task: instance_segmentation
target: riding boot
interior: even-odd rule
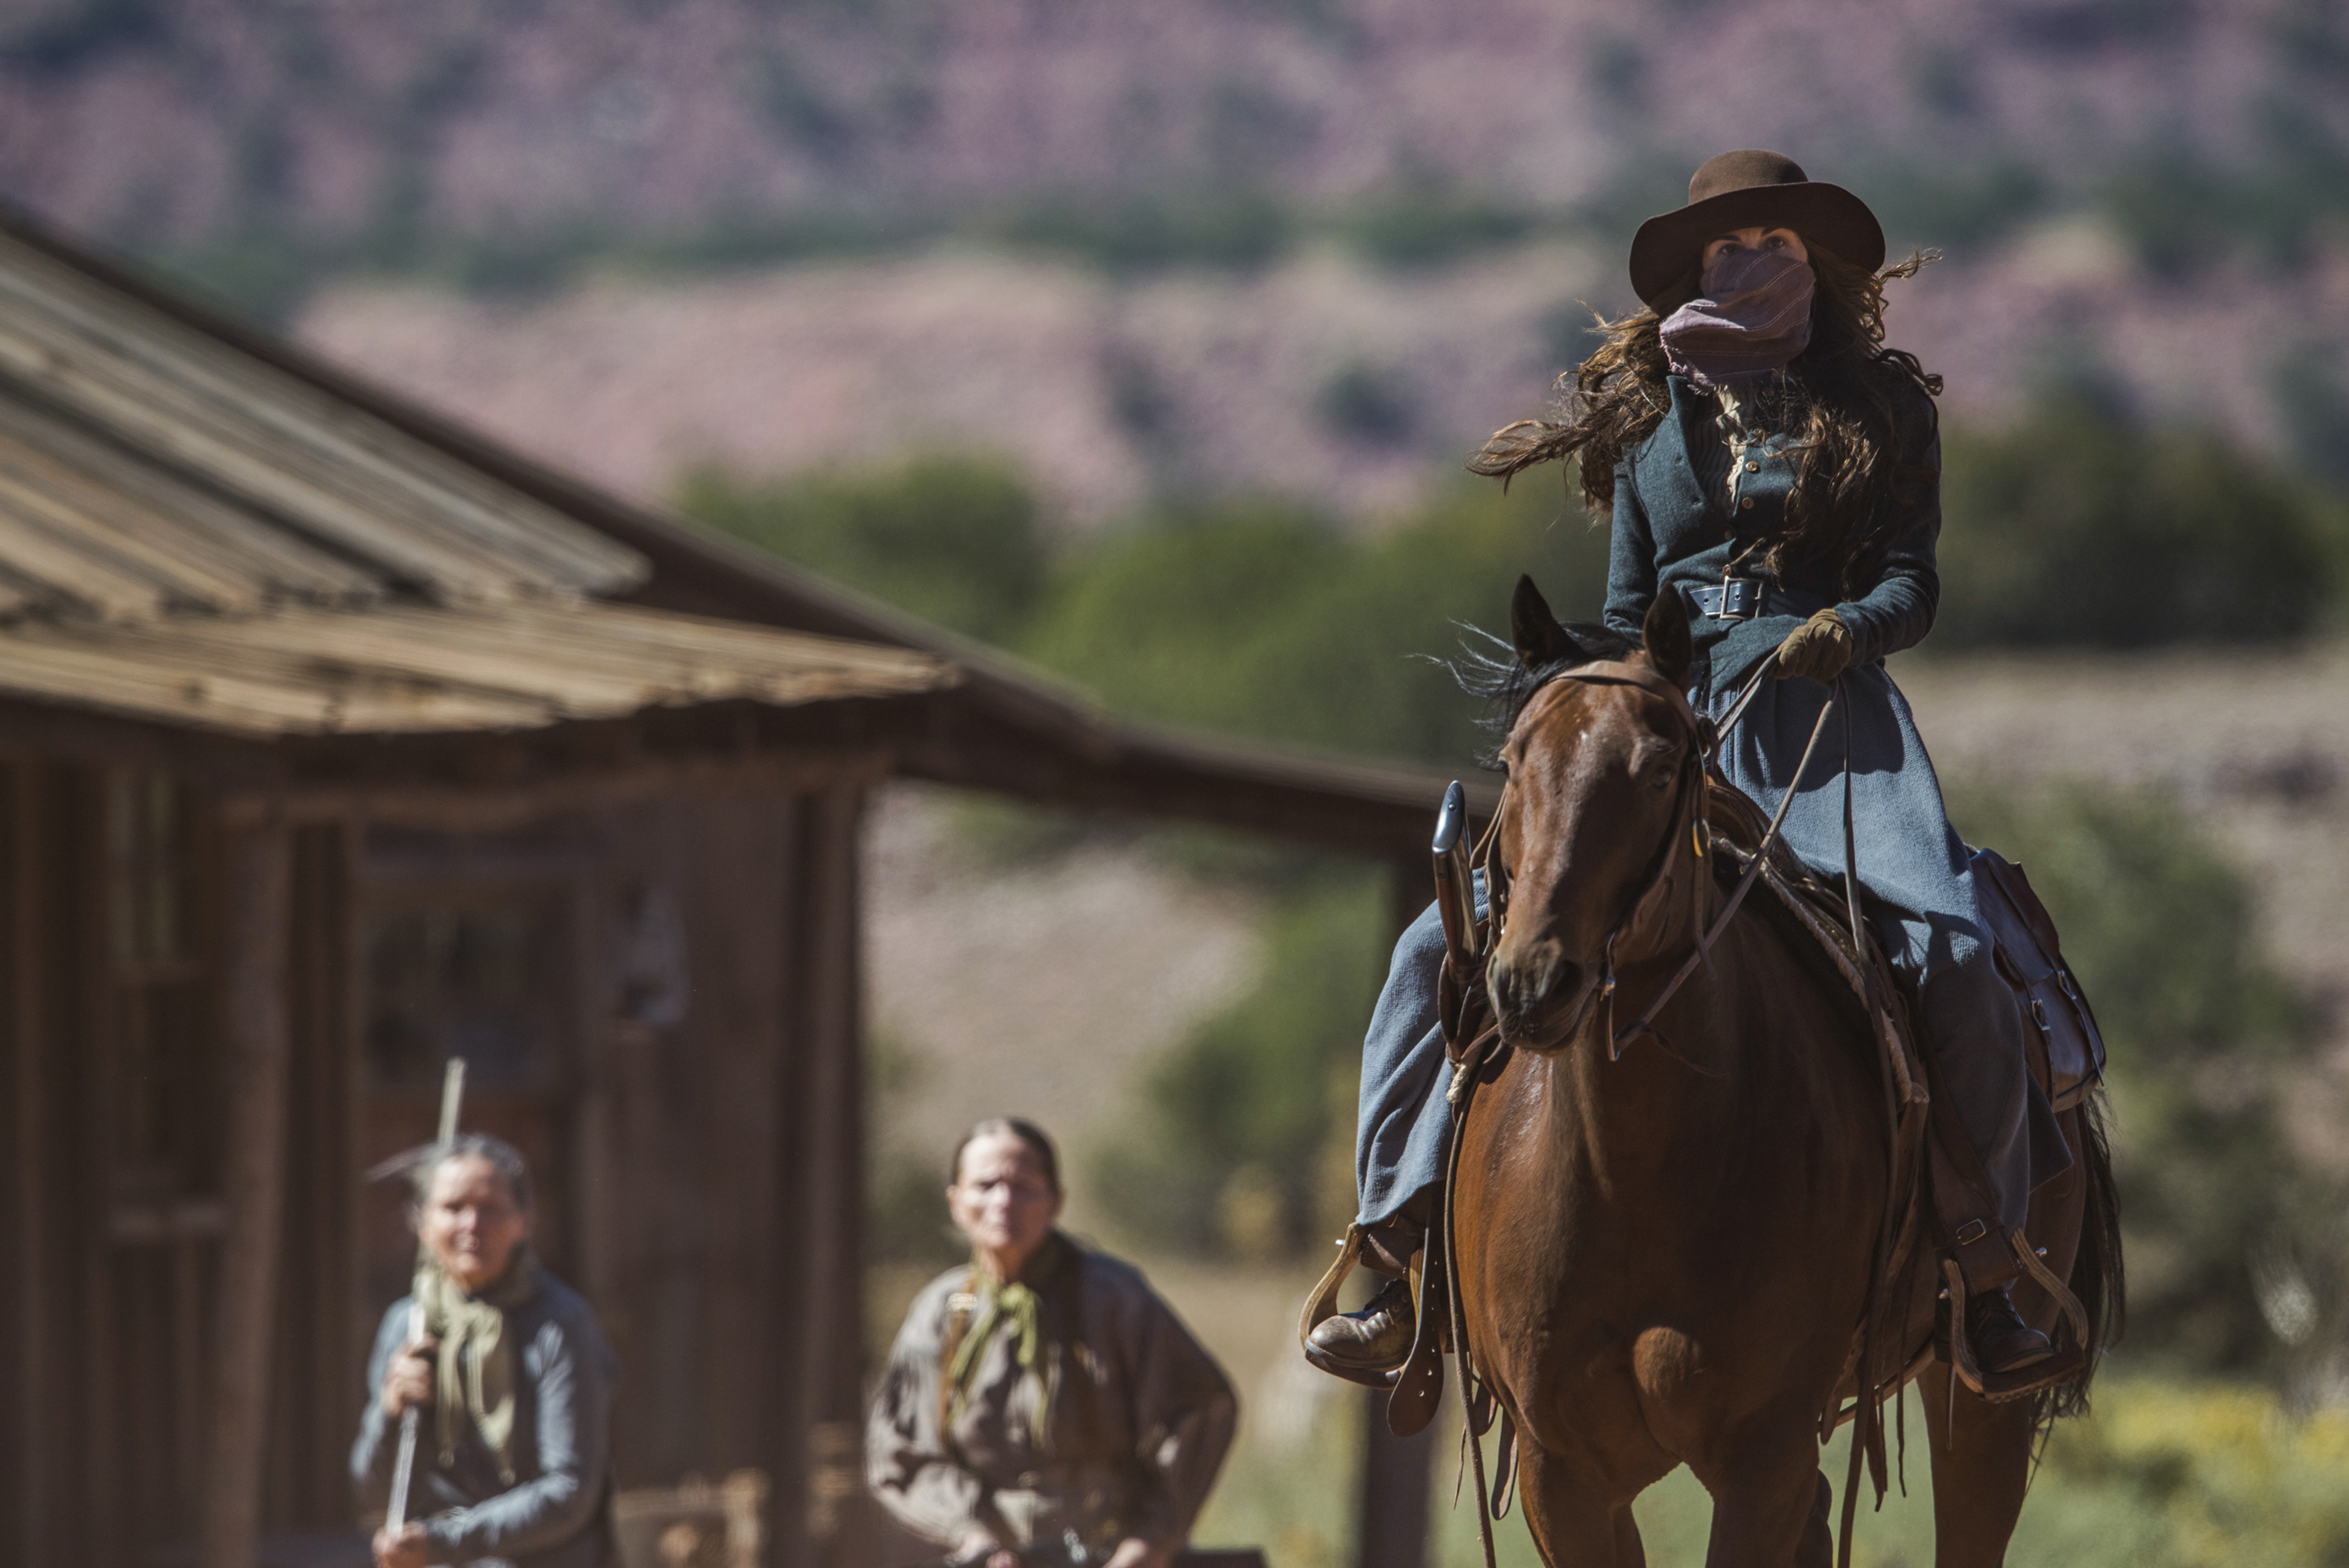
[[[2012,1302],[2008,1287],[2003,1285],[1966,1297],[1965,1328],[1977,1364],[1985,1374],[2008,1374],[2051,1358],[2056,1352],[2048,1336],[2026,1324]]]
[[[1313,1329],[1308,1344],[1330,1361],[1358,1371],[1384,1372],[1400,1368],[1409,1357],[1416,1334],[1416,1319],[1408,1276],[1389,1280],[1360,1312],[1330,1317]]]

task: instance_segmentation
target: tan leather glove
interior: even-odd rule
[[[1833,681],[1850,663],[1854,640],[1848,628],[1833,609],[1821,609],[1781,642],[1775,671],[1777,678],[1803,677],[1825,683]]]

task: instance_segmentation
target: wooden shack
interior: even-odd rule
[[[367,1335],[411,1262],[398,1197],[360,1181],[369,1163],[427,1137],[441,1062],[461,1054],[473,1074],[468,1121],[515,1140],[543,1170],[542,1251],[596,1302],[628,1367],[615,1467],[623,1486],[758,1467],[772,1477],[770,1563],[854,1563],[860,1380],[858,821],[872,788],[911,775],[1053,803],[1247,827],[1422,867],[1431,777],[1270,755],[1121,726],[1019,669],[672,519],[612,498],[473,436],[16,217],[0,223],[0,1561],[63,1568],[288,1563],[353,1521],[345,1467]]]

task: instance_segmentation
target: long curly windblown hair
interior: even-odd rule
[[[1865,591],[1869,566],[1903,500],[1935,479],[1930,465],[1903,458],[1896,427],[1903,402],[1915,409],[1919,390],[1929,420],[1943,384],[1910,353],[1884,347],[1884,286],[1890,279],[1912,277],[1938,254],[1920,251],[1874,274],[1815,245],[1807,253],[1816,281],[1810,343],[1789,365],[1775,398],[1774,422],[1802,453],[1783,529],[1764,558],[1774,574],[1785,561],[1824,551],[1848,593]],[[1700,272],[1693,265],[1679,284],[1648,308],[1618,319],[1595,318],[1606,342],[1577,369],[1558,377],[1553,419],[1519,421],[1496,431],[1467,462],[1471,471],[1506,481],[1530,467],[1570,458],[1577,460],[1584,504],[1602,516],[1612,508],[1618,464],[1654,431],[1671,410],[1667,361],[1659,334],[1663,318],[1698,293]]]

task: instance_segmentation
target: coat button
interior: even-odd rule
[[[1740,507],[1744,510],[1751,510],[1754,504],[1754,499],[1749,496],[1741,499]]]
[[[1758,462],[1748,461],[1744,465],[1746,472],[1756,472],[1760,470]]]

